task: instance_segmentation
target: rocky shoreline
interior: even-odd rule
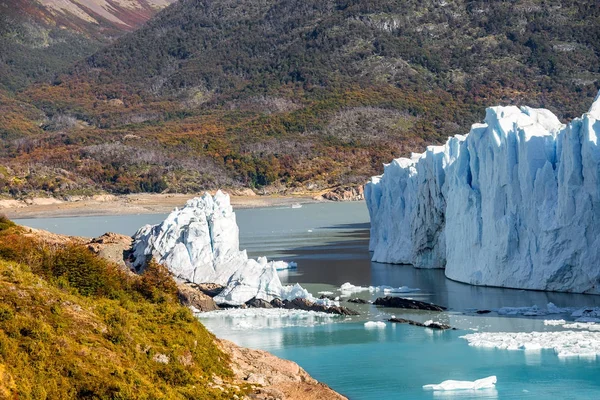
[[[169,213],[173,208],[182,206],[186,201],[199,195],[198,193],[184,194],[173,193],[165,194],[138,193],[126,195],[118,195],[104,194],[89,196],[69,196],[62,199],[50,197],[37,197],[24,199],[0,198],[0,213],[6,214],[10,219],[26,218],[96,216]],[[249,189],[241,190],[234,190],[230,192],[232,205],[237,209],[246,208],[279,207],[333,201],[359,201],[364,200],[363,190],[361,186],[337,188],[323,192],[303,192],[279,195],[273,194],[264,194],[258,195]]]

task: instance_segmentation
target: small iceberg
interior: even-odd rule
[[[380,321],[369,321],[364,323],[364,327],[367,329],[383,329],[387,326],[386,325],[384,322]]]
[[[298,203],[294,203],[296,204],[292,204],[291,207],[291,208],[295,209],[302,208],[302,204]]]
[[[469,390],[491,389],[494,388],[497,381],[497,376],[489,376],[489,377],[480,379],[473,381],[467,381],[447,380],[442,382],[438,384],[428,384],[423,386],[423,389],[427,390],[442,391]]]

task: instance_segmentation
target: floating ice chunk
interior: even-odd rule
[[[573,308],[562,308],[558,307],[552,303],[548,303],[546,308],[541,308],[536,305],[529,307],[504,307],[494,310],[500,315],[505,315],[514,316],[518,315],[529,316],[543,316],[553,314],[561,314],[568,313],[572,312]]]
[[[323,295],[329,296],[334,294],[334,292],[328,291],[319,291],[318,294]]]
[[[380,321],[369,321],[364,323],[364,327],[367,329],[382,329],[386,327],[386,325],[384,322]]]
[[[469,345],[476,347],[495,348],[509,350],[523,350],[535,348],[540,349],[552,349],[558,357],[578,357],[595,358],[600,352],[600,332],[564,331],[556,332],[533,332],[529,333],[519,332],[483,332],[468,334],[460,337],[468,341]]]
[[[563,328],[568,329],[577,329],[595,331],[600,331],[600,325],[595,322],[576,322],[572,323],[566,323],[562,325]]]
[[[340,316],[332,314],[320,312],[298,310],[278,309],[253,309],[231,308],[233,309],[220,310],[208,312],[198,313],[197,317],[202,320],[222,320],[227,323],[228,329],[239,330],[274,329],[297,326],[308,327],[332,323],[339,319]]]
[[[367,291],[372,292],[370,293],[383,292],[384,294],[403,293],[407,293],[419,291],[421,290],[417,288],[410,288],[406,286],[397,287],[393,287],[384,285],[380,286],[370,286],[366,287],[362,286],[356,286],[346,281],[338,290],[345,294],[349,294],[362,292]]]
[[[473,381],[468,381],[446,380],[439,384],[432,384],[424,385],[423,389],[427,390],[442,391],[467,390],[472,390],[489,389],[494,388],[497,381],[497,376],[491,376],[489,377],[480,379]]]
[[[544,320],[544,325],[549,326],[561,326],[567,323],[566,322],[564,319],[560,319],[558,320]]]
[[[585,308],[580,308],[572,312],[571,316],[574,317],[581,319],[586,318],[590,321],[593,319],[597,319],[600,318],[600,307],[583,307]],[[582,322],[584,322],[583,319]]]

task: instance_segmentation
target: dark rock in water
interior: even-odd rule
[[[214,283],[202,283],[198,284],[191,284],[191,286],[200,291],[211,297],[214,297],[221,293],[225,288],[225,286]]]
[[[367,304],[370,302],[368,301],[363,299],[357,298],[353,298],[355,299],[348,299],[347,302],[349,302],[359,304]]]
[[[345,307],[335,306],[328,306],[317,304],[302,298],[297,298],[291,301],[287,300],[274,299],[270,302],[270,306],[277,308],[294,309],[309,311],[323,312],[328,313],[342,315],[359,315],[359,313],[353,310],[349,309]]]
[[[476,313],[479,314],[486,314],[491,313],[491,310],[477,310]]]
[[[377,298],[373,304],[381,306],[388,307],[419,310],[438,311],[443,311],[447,308],[429,303],[403,298],[401,297],[387,296],[382,298]]]
[[[187,283],[178,284],[178,297],[181,304],[187,307],[192,306],[199,310],[204,312],[211,311],[219,309],[212,297],[209,296],[194,287],[196,285],[185,284]]]
[[[416,326],[430,328],[432,329],[445,330],[449,329],[456,330],[456,328],[452,328],[451,326],[444,324],[436,322],[433,322],[427,325],[424,324],[417,321],[410,320],[401,318],[391,318],[387,321],[395,323],[404,323]]]
[[[320,296],[319,299],[327,299],[335,301],[335,297],[334,296],[324,295],[324,294]]]
[[[272,304],[262,299],[253,298],[245,303],[248,307],[253,308],[273,308]]]

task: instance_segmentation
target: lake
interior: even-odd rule
[[[300,208],[278,208],[244,209],[236,211],[240,234],[240,248],[246,248],[250,257],[264,256],[298,262],[297,270],[283,272],[281,277],[284,282],[300,283],[316,295],[322,290],[340,294],[338,287],[345,282],[365,286],[406,286],[422,289],[406,296],[448,307],[448,313],[432,313],[378,308],[372,305],[342,304],[360,311],[361,315],[353,318],[325,317],[224,316],[219,315],[201,316],[203,323],[218,336],[248,347],[258,348],[297,362],[313,376],[352,399],[428,399],[440,397],[477,398],[542,398],[581,399],[600,398],[600,366],[596,359],[558,358],[552,350],[532,351],[471,348],[461,336],[474,331],[505,332],[552,331],[560,328],[544,325],[543,319],[563,318],[564,315],[528,318],[499,316],[494,313],[479,315],[474,310],[537,305],[544,306],[550,302],[562,307],[600,306],[600,296],[515,290],[466,285],[446,279],[442,270],[418,270],[411,266],[372,263],[368,250],[369,217],[364,202],[307,204]],[[165,215],[126,215],[103,217],[48,218],[17,220],[20,224],[66,234],[92,237],[110,231],[131,235],[143,224],[161,222]],[[492,375],[499,377],[496,389],[460,392],[432,392],[423,390],[422,385],[451,379],[474,380]],[[383,329],[365,329],[364,321],[387,319],[391,314],[423,322],[430,319],[450,324],[460,330],[439,332],[418,327],[387,323]],[[351,296],[372,300],[379,294],[366,291]]]

